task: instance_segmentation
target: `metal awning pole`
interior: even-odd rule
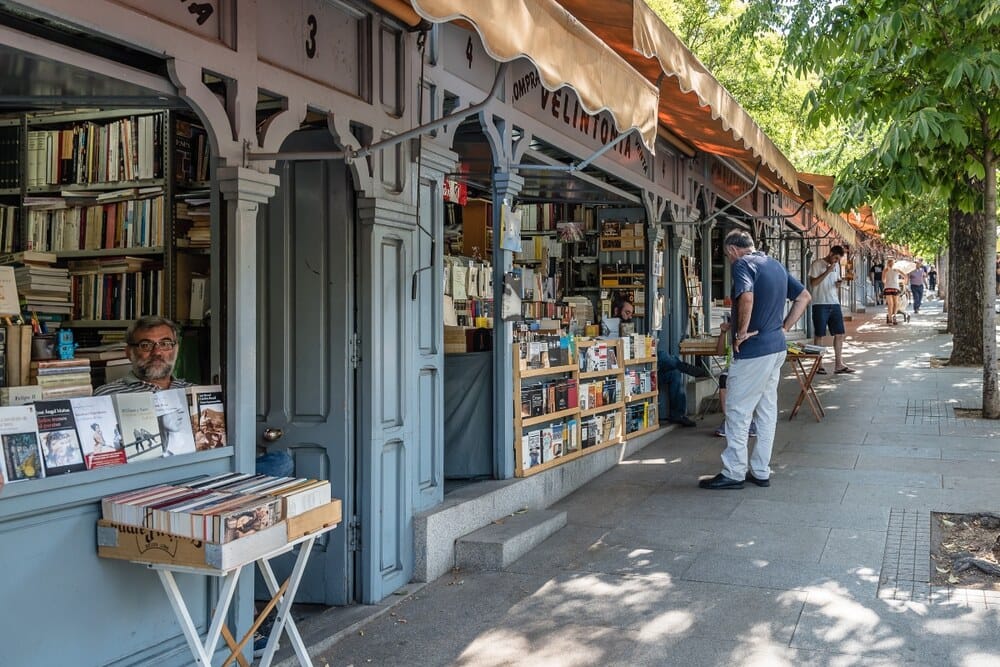
[[[553,165],[519,164],[511,165],[508,169],[515,170],[549,171],[562,172],[574,172],[585,168],[606,152],[617,145],[628,136],[628,132],[617,135],[618,137],[602,147],[590,156],[581,162],[567,165]]]
[[[282,151],[270,153],[254,152],[246,152],[246,161],[289,160],[302,160],[357,159],[365,157],[377,150],[382,150],[437,129],[453,122],[460,121],[477,114],[490,104],[499,92],[509,64],[502,62],[490,92],[484,100],[465,109],[398,134],[357,150],[327,151]]]

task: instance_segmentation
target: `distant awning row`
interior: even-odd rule
[[[643,0],[492,0],[485,2],[453,0],[371,0],[411,26],[423,20],[435,23],[465,21],[479,33],[489,54],[502,63],[525,56],[535,64],[546,89],[573,88],[588,112],[609,111],[620,132],[636,129],[651,151],[658,132],[666,132],[677,143],[733,160],[751,174],[760,163],[762,181],[773,190],[781,189],[801,199],[800,174],[758,125]],[[849,243],[855,242],[856,229],[846,218],[828,212],[825,203],[830,194],[817,191],[816,175],[802,181],[813,186],[812,202],[815,215]]]

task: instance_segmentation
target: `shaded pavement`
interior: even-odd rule
[[[568,511],[568,525],[500,574],[455,571],[398,601],[390,610],[315,655],[316,666],[371,665],[898,665],[1000,665],[1000,592],[930,587],[930,512],[999,510],[1000,424],[964,417],[955,407],[978,408],[982,369],[935,367],[951,350],[939,301],[930,301],[910,323],[888,328],[881,307],[850,321],[845,357],[857,374],[817,376],[816,387],[828,417],[818,424],[806,405],[792,422],[787,417],[798,389],[788,365],[782,385],[771,487],[720,491],[697,489],[698,476],[717,474],[724,440],[711,435],[722,417],[711,413],[693,429],[675,429],[552,507]]]

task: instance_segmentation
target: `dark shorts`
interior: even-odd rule
[[[846,330],[840,304],[814,304],[812,307],[812,316],[814,331],[814,336],[821,337],[827,335],[827,329],[831,335],[845,334]]]
[[[882,293],[885,295],[897,295],[900,293],[898,289],[894,288],[885,288],[884,292]]]

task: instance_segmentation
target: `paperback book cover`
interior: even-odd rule
[[[188,415],[187,395],[184,389],[179,388],[157,392],[152,394],[154,408],[158,422],[163,456],[196,452],[196,448],[192,425]]]
[[[70,400],[48,400],[35,403],[36,419],[45,467],[46,475],[50,476],[80,471],[87,469],[77,433]]]
[[[128,461],[141,460],[162,457],[163,453],[159,429],[151,392],[142,392],[129,394],[115,394],[113,397],[123,440],[123,447]]]
[[[44,477],[42,458],[37,429],[36,415],[34,406],[14,406],[0,408],[0,443],[2,443],[3,455],[0,464],[5,482],[14,482]]]
[[[195,444],[198,451],[227,446],[225,414],[222,390],[220,385],[191,386],[186,389],[188,402],[188,406]]]
[[[114,404],[111,396],[71,398],[70,401],[87,469],[92,469],[104,466],[125,464],[127,460],[123,446],[123,440],[118,427]]]

